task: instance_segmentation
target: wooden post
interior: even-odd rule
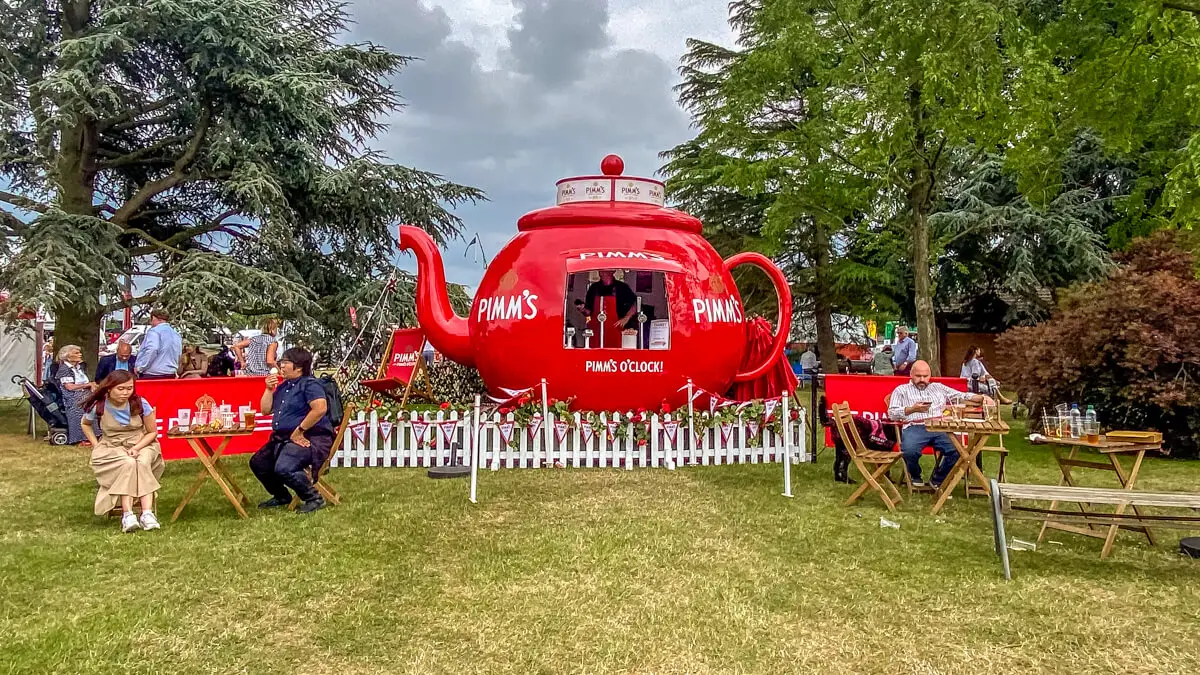
[[[782,419],[783,439],[784,489],[783,496],[790,498],[793,497],[791,486],[791,474],[790,470],[791,460],[790,415],[788,403],[790,398],[786,393],[782,398]]]

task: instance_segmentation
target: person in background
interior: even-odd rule
[[[83,402],[85,410],[83,431],[94,447],[91,456],[91,465],[99,485],[94,507],[95,515],[106,515],[119,501],[123,513],[120,527],[124,533],[139,529],[152,530],[160,527],[153,511],[155,494],[159,488],[164,465],[157,437],[155,409],[136,393],[134,376],[129,369],[111,372]],[[140,519],[133,512],[134,499],[139,499],[142,511]],[[98,438],[92,426],[98,422],[101,434]]]
[[[268,442],[248,461],[253,472],[272,498],[259,504],[262,509],[285,507],[291,503],[290,487],[303,502],[297,509],[297,513],[309,513],[323,507],[325,503],[304,470],[311,466],[314,478],[331,450],[334,434],[333,425],[327,414],[328,404],[323,386],[312,375],[313,355],[301,348],[291,348],[284,352],[278,362],[279,374],[268,374],[259,406],[263,414],[272,415],[272,434]]]
[[[43,384],[52,380],[54,374],[53,370],[56,363],[55,358],[55,353],[53,339],[46,341],[43,347],[42,364],[42,375],[41,380]]]
[[[818,358],[811,345],[808,345],[801,356],[800,361],[804,374],[815,372],[819,363]]]
[[[180,360],[178,371],[178,377],[183,378],[198,378],[204,376],[207,372],[209,365],[209,358],[198,345],[190,345],[185,348]]]
[[[993,401],[989,397],[957,391],[943,384],[931,382],[931,369],[926,361],[917,361],[911,366],[910,382],[901,385],[895,389],[891,397],[888,411],[890,419],[902,423],[901,450],[914,487],[922,487],[920,459],[924,447],[933,447],[941,453],[941,460],[933,472],[930,485],[937,489],[958,459],[958,452],[947,434],[930,432],[926,429],[925,421],[930,418],[943,416],[946,407],[955,401],[963,400],[979,403]]]
[[[210,358],[208,364],[205,376],[210,377],[232,377],[235,373],[236,360],[228,346],[222,346],[221,351],[216,355]]]
[[[63,407],[68,419],[68,444],[78,444],[86,441],[87,437],[82,430],[84,411],[83,403],[94,388],[87,375],[80,347],[76,345],[66,345],[59,350],[59,363],[55,376],[58,381],[63,399]]]
[[[983,355],[982,349],[974,345],[970,345],[965,355],[959,376],[970,381],[968,385],[969,390],[976,393],[987,393],[1004,405],[1008,405],[1013,402],[1001,394],[998,383],[990,374],[980,359]]]
[[[130,344],[124,341],[119,341],[115,353],[107,356],[101,357],[97,365],[96,381],[101,382],[110,374],[118,370],[136,372],[136,357],[132,353],[132,348]]]
[[[872,374],[890,376],[895,374],[892,359],[892,347],[889,345],[884,345],[880,351],[876,352],[872,359]]]
[[[239,341],[233,345],[233,349],[243,374],[253,376],[264,376],[277,366],[278,334],[281,322],[278,318],[270,318],[265,320],[261,326],[261,333],[257,336]]]
[[[168,323],[168,316],[163,309],[154,309],[151,313],[151,326],[145,334],[140,351],[137,366],[139,379],[176,379],[183,346],[181,335]]]
[[[917,344],[909,335],[909,329],[902,325],[897,327],[896,332],[897,341],[894,347],[892,361],[895,375],[907,376],[917,357]]]

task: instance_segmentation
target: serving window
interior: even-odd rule
[[[671,272],[660,269],[612,268],[582,269],[567,267],[564,320],[564,347],[575,349],[669,350],[670,346],[670,325],[667,278]]]

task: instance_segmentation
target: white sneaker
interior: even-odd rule
[[[160,524],[153,513],[145,510],[141,515],[140,522],[142,529],[147,530],[154,530],[160,528]]]
[[[122,532],[127,533],[141,528],[136,515],[131,512],[123,513],[121,524]]]

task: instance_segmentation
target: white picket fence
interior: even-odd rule
[[[398,419],[359,412],[330,463],[335,467],[429,467],[455,464],[470,465],[473,443],[480,445],[480,468],[501,469],[557,467],[562,468],[673,468],[677,466],[782,463],[787,448],[794,463],[810,461],[806,448],[805,415],[802,408],[798,420],[784,420],[784,435],[739,418],[726,432],[719,428],[688,427],[686,416],[650,415],[648,441],[643,447],[637,444],[634,424],[624,434],[608,439],[608,422],[621,420],[622,413],[604,413],[605,431],[593,434],[581,414],[574,413],[574,424],[559,441],[552,418],[549,427],[538,419],[528,427],[517,427],[512,414],[484,416],[473,413],[400,413]],[[510,438],[516,437],[516,447],[510,447],[503,439],[504,424],[513,423]],[[673,440],[667,430],[671,422],[678,423]],[[757,438],[757,444],[751,444],[752,435]]]

